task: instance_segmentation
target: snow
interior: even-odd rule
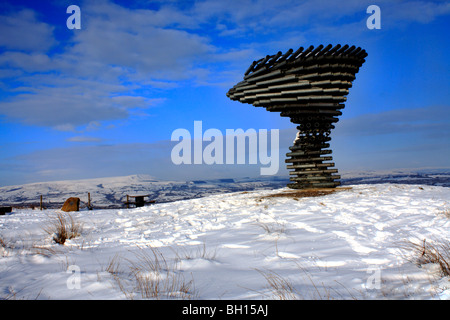
[[[120,209],[84,210],[70,213],[76,223],[83,227],[80,235],[60,245],[55,243],[52,235],[44,231],[61,211],[57,209],[39,210],[21,209],[0,217],[0,298],[12,299],[273,299],[284,298],[309,299],[450,299],[450,278],[442,275],[436,264],[418,265],[419,254],[411,249],[410,242],[435,241],[450,241],[450,220],[447,213],[450,205],[450,188],[436,186],[396,184],[351,185],[331,194],[315,197],[272,197],[293,191],[286,188],[221,194],[195,199],[156,204],[142,208]]]
[[[271,189],[285,186],[289,181],[288,177],[266,177],[231,179],[214,179],[202,181],[174,181],[158,180],[148,175],[133,175],[129,176],[88,179],[31,183],[23,185],[8,186],[0,187],[0,204],[27,207],[39,207],[40,198],[43,194],[43,205],[47,208],[60,208],[66,199],[70,197],[79,197],[81,201],[80,206],[84,209],[87,205],[89,192],[94,208],[101,209],[110,209],[122,207],[126,199],[126,195],[150,195],[151,199],[159,203],[196,198],[214,194],[266,188]]]

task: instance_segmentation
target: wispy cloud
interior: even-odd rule
[[[348,135],[368,136],[397,134],[406,133],[418,135],[425,137],[443,138],[450,142],[450,121],[449,106],[431,106],[427,107],[409,109],[405,108],[391,110],[379,113],[366,114],[353,118],[341,120],[337,125],[336,134],[350,136]]]
[[[392,24],[402,24],[404,25],[409,22],[427,23],[431,22],[440,16],[450,15],[450,3],[447,1],[437,1],[406,1],[392,2],[390,1],[386,3],[388,10],[384,10],[383,14],[386,20]]]
[[[21,50],[37,52],[45,52],[57,43],[53,36],[54,27],[51,26],[38,20],[34,11],[25,9],[12,14],[0,16],[0,47],[3,47],[9,50]]]
[[[96,84],[95,87],[89,86],[89,84],[79,79],[73,79],[73,86],[69,87],[53,87],[41,86],[37,88],[32,88],[33,92],[19,94],[9,101],[0,103],[0,112],[11,118],[21,121],[27,124],[52,127],[57,128],[63,126],[80,126],[94,121],[119,119],[128,117],[127,108],[119,103],[112,100],[109,91],[101,85]]]
[[[94,137],[88,136],[73,136],[75,137],[71,137],[67,139],[66,140],[66,141],[71,142],[101,142],[102,140],[102,139]]]

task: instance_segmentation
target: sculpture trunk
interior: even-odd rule
[[[367,54],[364,49],[338,45],[334,46],[330,45],[325,47],[321,45],[316,48],[311,46],[305,50],[301,47],[295,52],[291,49],[283,55],[281,52],[253,62],[246,72],[243,80],[228,91],[227,95],[230,99],[263,107],[272,112],[280,112],[280,116],[289,117],[292,122],[297,124],[298,133],[293,146],[289,148],[291,152],[287,153],[287,169],[294,169],[289,173],[291,182],[288,187],[297,189],[308,188],[333,188],[340,185],[337,169],[329,169],[334,167],[329,147],[330,133],[342,112],[348,91]]]

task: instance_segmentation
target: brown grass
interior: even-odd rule
[[[307,279],[306,284],[309,282],[313,289],[309,288],[309,292],[304,292],[312,297],[306,299],[302,292],[297,290],[292,282],[289,278],[280,275],[274,271],[268,270],[264,271],[256,269],[265,279],[268,283],[266,288],[270,290],[272,294],[271,299],[288,300],[301,300],[305,299],[312,300],[329,300],[344,299],[341,293],[335,289],[330,287],[328,288],[323,285],[319,286],[316,285],[308,272],[299,266],[300,270],[304,273]],[[343,287],[353,300],[357,300],[357,297],[347,288],[337,281],[334,281],[338,284]]]
[[[131,262],[131,272],[134,276],[137,290],[144,299],[191,299],[195,292],[193,285],[193,279],[189,281],[185,281],[183,274],[179,272],[177,263],[170,265],[161,252],[151,246],[148,250],[141,249],[136,255],[138,259],[137,262]]]
[[[450,209],[446,208],[441,211],[439,211],[439,214],[441,214],[448,218],[450,218]]]
[[[181,254],[179,251],[173,250],[178,260],[185,260],[202,259],[212,261],[216,260],[217,250],[208,251],[206,248],[206,244],[204,242],[201,247],[197,247],[196,250],[189,250],[191,251],[183,250],[182,250]]]
[[[424,239],[421,241],[409,241],[404,245],[404,249],[413,251],[417,257],[416,262],[419,265],[424,265],[430,263],[438,264],[442,275],[445,276],[450,276],[450,241],[446,240],[440,240],[432,241]]]
[[[45,232],[49,234],[49,235],[53,235],[53,240],[59,244],[64,245],[65,241],[80,236],[82,229],[82,224],[76,222],[70,214],[66,213],[57,213],[56,217],[53,218],[49,225],[43,228]]]
[[[133,293],[126,290],[125,286],[122,280],[123,276],[123,272],[121,268],[121,259],[122,259],[119,254],[117,254],[111,259],[110,259],[106,267],[105,271],[109,273],[113,278],[117,284],[122,293],[124,294],[127,299],[133,299]]]
[[[261,197],[259,198],[261,199],[274,198],[286,197],[295,199],[307,197],[317,197],[332,194],[339,191],[349,190],[353,189],[350,187],[342,187],[338,188],[329,188],[307,189],[300,189],[292,191],[288,191],[280,193],[276,193],[269,195]]]
[[[264,271],[256,269],[265,279],[268,285],[267,288],[271,290],[272,294],[275,299],[284,300],[299,300],[299,292],[295,290],[294,286],[291,281],[286,278],[281,276],[277,273],[273,271]]]
[[[7,248],[7,245],[5,239],[4,241],[2,237],[0,237],[0,246],[4,248]]]

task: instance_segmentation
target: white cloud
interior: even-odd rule
[[[73,87],[50,87],[42,86],[32,89],[32,92],[19,94],[10,101],[4,102],[0,104],[0,113],[21,121],[27,124],[54,127],[58,129],[66,129],[75,126],[83,125],[98,120],[109,120],[125,118],[129,115],[126,106],[120,104],[120,102],[114,103],[108,94],[109,90],[102,88],[101,84],[91,87],[88,82],[86,83],[80,80],[75,80]]]
[[[16,69],[20,69],[26,72],[35,72],[53,70],[51,59],[48,55],[41,53],[28,53],[8,51],[0,55],[0,65]]]
[[[141,79],[178,80],[187,78],[186,74],[193,66],[196,57],[206,54],[211,50],[205,40],[198,36],[183,31],[162,29],[152,27],[144,28],[139,31],[132,29],[122,30],[114,25],[114,21],[94,21],[85,32],[81,32],[74,40],[75,44],[69,53],[76,57],[82,67],[86,62],[101,61],[102,65],[98,65],[96,69],[100,69],[112,66],[118,66],[124,74],[130,73],[136,78],[137,74]],[[87,67],[84,72],[88,75],[97,71]]]
[[[88,136],[73,136],[75,137],[71,137],[67,139],[66,140],[66,141],[71,142],[101,142],[102,140],[102,139],[94,137]]]
[[[9,72],[2,72],[4,79],[18,71],[22,73],[11,82],[5,82],[1,85],[11,93],[20,89],[17,94],[0,103],[0,114],[27,124],[52,127],[59,130],[71,130],[95,121],[101,121],[129,118],[131,110],[141,109],[140,114],[145,109],[163,100],[158,97],[150,97],[136,94],[134,90],[153,85],[172,88],[177,81],[207,77],[206,69],[195,65],[201,58],[215,50],[206,37],[169,27],[173,25],[192,25],[191,18],[169,7],[157,11],[128,9],[106,1],[84,3],[82,7],[83,24],[82,29],[75,32],[68,46],[54,54],[49,55],[38,50],[49,49],[52,43],[52,27],[38,21],[32,10],[25,10],[7,17],[0,25],[0,29],[15,35],[13,40],[3,35],[0,39],[0,44],[9,50],[0,55],[0,66]],[[18,49],[29,49],[31,52],[19,52]]]
[[[53,34],[54,27],[42,22],[38,21],[35,14],[32,10],[25,9],[16,13],[0,16],[0,46],[10,50],[16,50],[37,51],[44,52],[56,44]]]
[[[446,15],[450,14],[450,3],[447,1],[434,2],[432,1],[409,1],[407,2],[395,2],[391,5],[387,7],[387,9],[382,11],[384,16],[393,23],[417,22],[422,23],[428,23],[432,21],[439,16]]]
[[[161,2],[158,10],[126,8],[109,1],[87,1],[82,4],[82,29],[73,32],[73,37],[54,54],[47,51],[57,43],[53,36],[54,27],[39,21],[35,13],[27,9],[0,18],[0,46],[7,50],[0,55],[0,77],[7,80],[0,84],[1,89],[18,94],[0,102],[0,114],[24,123],[68,130],[94,122],[117,119],[126,119],[138,108],[141,112],[162,99],[135,93],[140,89],[150,88],[169,89],[176,88],[180,82],[186,81],[198,85],[231,85],[253,60],[280,50],[294,49],[311,39],[311,32],[326,38],[354,38],[363,35],[353,30],[360,24],[364,26],[365,10],[371,1],[274,1],[260,0],[254,1],[240,0],[236,1],[201,1],[190,4],[175,2]],[[396,3],[380,0],[383,21],[416,21],[427,22],[442,14],[449,14],[449,3],[416,1]],[[239,40],[228,46],[227,37]],[[342,18],[349,18],[347,22],[342,22]]]
[[[129,9],[106,1],[99,2],[86,2],[83,8],[83,29],[74,34],[73,46],[64,54],[73,58],[76,63],[79,74],[87,76],[104,68],[116,67],[122,72],[122,76],[129,77],[136,81],[175,81],[189,78],[195,68],[195,63],[201,61],[202,57],[212,52],[216,49],[209,44],[210,40],[206,36],[201,36],[187,30],[180,30],[179,25],[187,26],[192,25],[193,18],[174,8],[165,6],[158,10]],[[93,66],[92,62],[102,63]],[[88,63],[92,64],[88,67],[83,67]]]
[[[335,134],[350,136],[354,135],[361,136],[385,135],[403,133],[410,134],[437,139],[446,140],[450,137],[450,115],[448,111],[449,106],[429,106],[431,107],[413,108],[408,108],[396,109],[374,114],[366,114],[353,118],[341,120],[336,126]]]

